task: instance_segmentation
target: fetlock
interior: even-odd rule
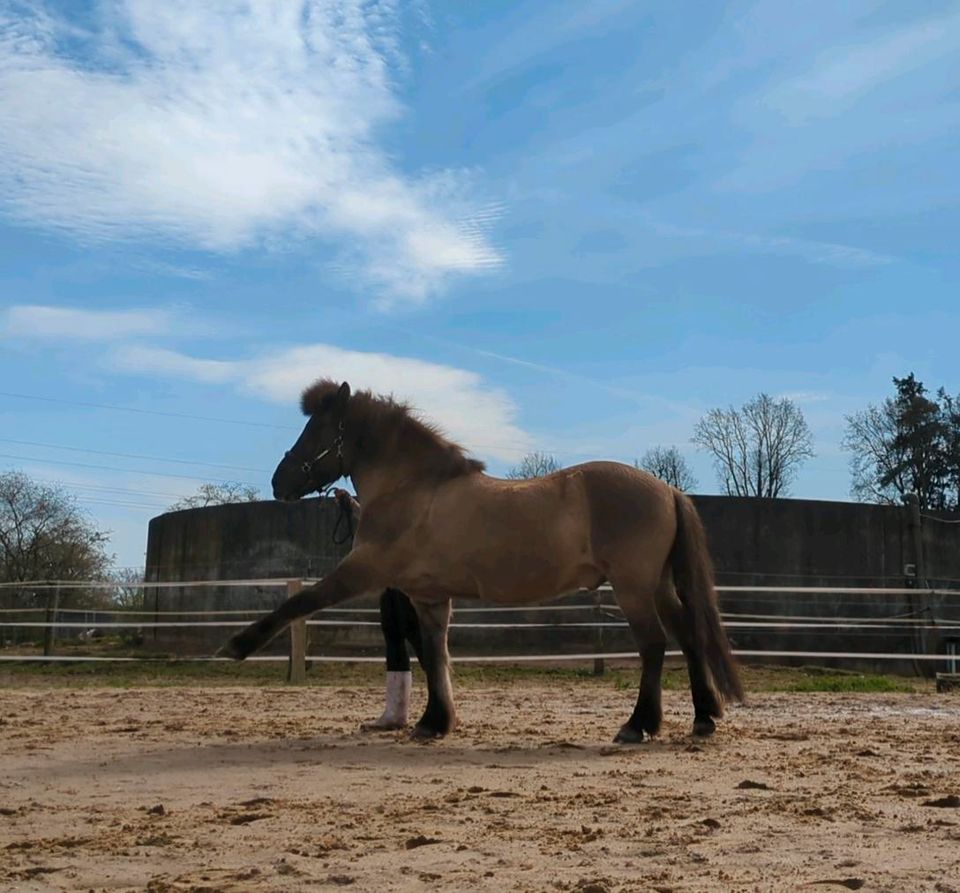
[[[388,671],[386,675],[385,700],[385,707],[381,716],[376,720],[361,725],[362,730],[386,730],[403,728],[407,725],[410,699],[412,687],[412,673],[408,671]]]

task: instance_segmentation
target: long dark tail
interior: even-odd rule
[[[693,641],[704,662],[720,700],[742,701],[744,696],[738,669],[719,613],[713,568],[708,549],[704,527],[695,507],[689,497],[676,490],[677,532],[670,556],[675,585],[687,622],[692,628]]]

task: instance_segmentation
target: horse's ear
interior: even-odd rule
[[[335,402],[336,408],[341,412],[345,409],[351,394],[351,390],[349,385],[347,382],[343,382],[337,392]]]

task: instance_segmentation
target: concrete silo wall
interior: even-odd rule
[[[340,511],[332,499],[309,499],[290,504],[273,501],[237,503],[171,512],[152,519],[149,525],[145,579],[150,582],[281,579],[319,577],[336,565],[349,549],[349,544],[337,545],[333,537]],[[283,587],[227,587],[189,586],[174,588],[147,588],[147,605],[163,621],[166,612],[200,612],[272,609],[286,597]],[[229,634],[229,629],[212,627],[192,629],[177,627],[149,631],[146,644],[181,655],[212,652]],[[342,526],[338,538],[346,532]]]

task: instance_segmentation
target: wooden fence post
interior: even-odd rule
[[[289,626],[289,656],[287,674],[287,683],[296,684],[305,682],[306,672],[306,643],[307,635],[306,618],[293,621]],[[300,592],[302,588],[302,580],[289,580],[286,585],[288,598]]]
[[[47,595],[47,601],[45,615],[45,621],[47,625],[44,629],[43,650],[43,656],[52,656],[55,639],[55,628],[56,616],[59,610],[60,590],[60,586],[56,585],[52,590],[48,590]]]

